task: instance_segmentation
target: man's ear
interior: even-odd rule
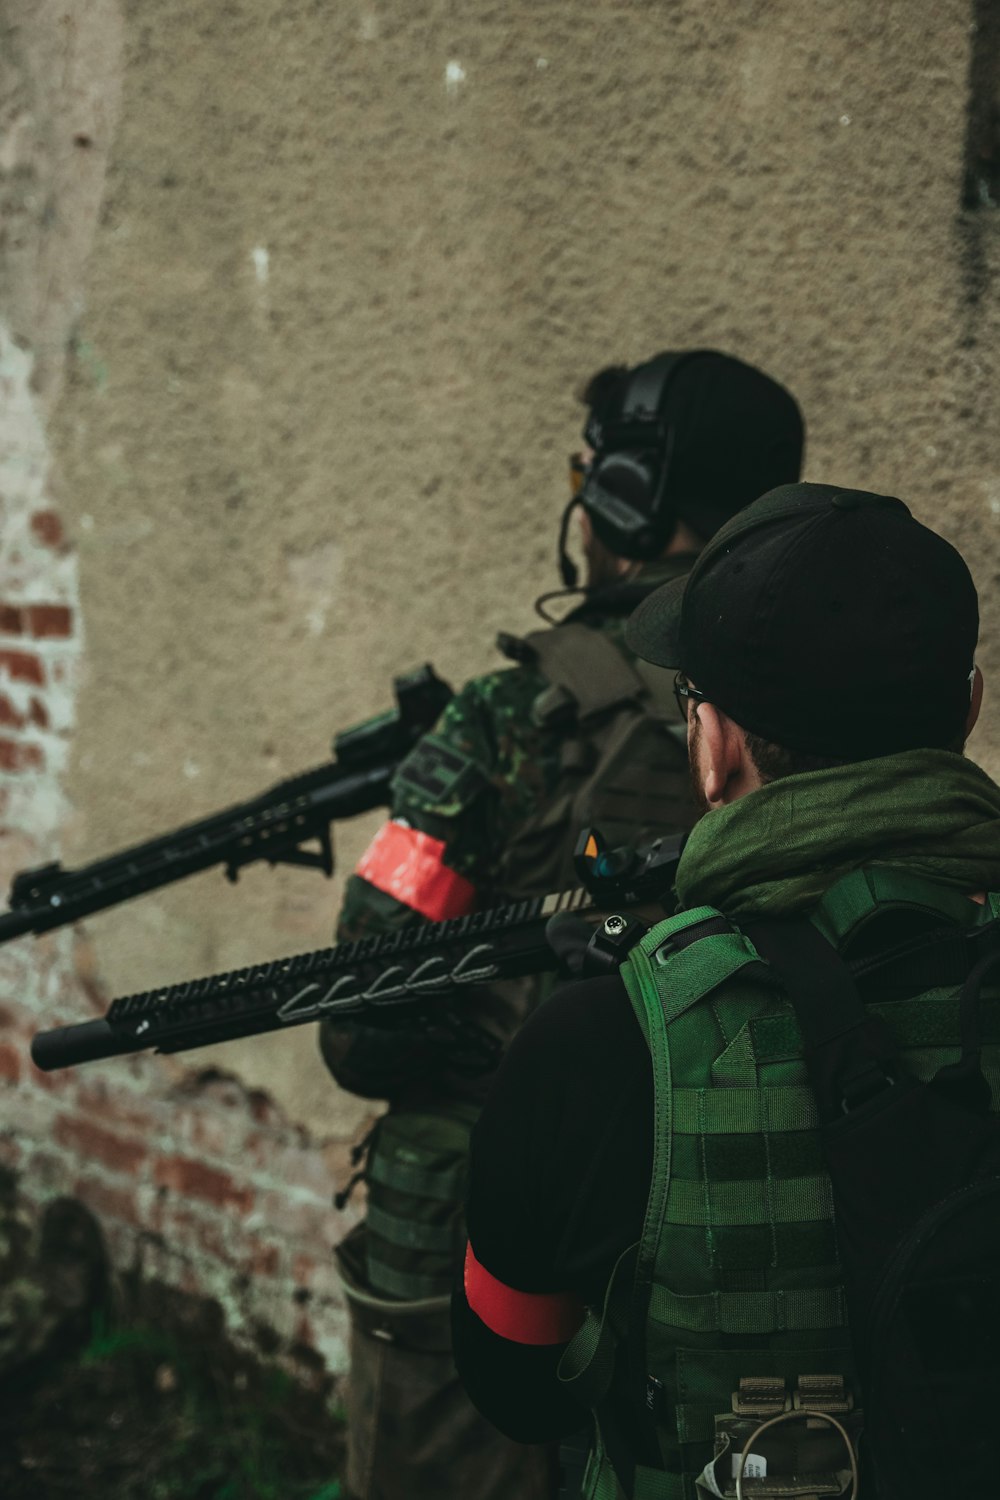
[[[720,807],[732,798],[731,793],[744,768],[745,746],[742,734],[737,725],[712,704],[701,702],[694,710],[698,717],[701,744],[700,771],[704,796],[709,808]]]
[[[965,727],[966,738],[970,735],[978,719],[982,703],[984,684],[983,674],[977,664],[974,668],[970,705]]]

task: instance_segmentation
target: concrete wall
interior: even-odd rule
[[[848,0],[824,7],[804,0],[549,0],[544,4],[432,0],[158,0],[0,0],[2,58],[0,304],[4,389],[4,570],[0,686],[12,704],[0,779],[12,806],[5,869],[57,854],[75,864],[207,813],[325,758],[332,731],[388,704],[392,674],[429,659],[453,681],[492,665],[495,631],[529,626],[533,596],[554,584],[555,531],[580,421],[572,391],[594,367],[676,345],[717,346],[758,362],[793,388],[808,418],[807,477],[896,492],[967,552],[983,594],[983,670],[999,683],[1000,439],[998,424],[997,18],[986,0]],[[310,871],[253,869],[233,889],[214,871],[86,923],[89,987],[112,995],[326,943],[339,892]],[[361,1129],[366,1110],[332,1090],[307,1031],[211,1054],[319,1138],[344,1142]],[[48,726],[32,719],[32,694],[11,658],[26,642],[65,661],[66,694]],[[61,963],[60,1017],[90,1014],[66,940],[21,941],[18,964]],[[990,688],[972,752],[1000,773],[1000,695]],[[372,816],[336,832],[341,871],[348,871],[379,820]],[[66,607],[64,644],[35,636],[31,605]],[[29,587],[9,538],[25,536],[41,562]]]

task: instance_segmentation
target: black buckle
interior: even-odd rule
[[[841,1109],[844,1114],[848,1114],[869,1102],[887,1088],[896,1085],[896,1077],[885,1071],[881,1064],[872,1059],[867,1061],[862,1071],[847,1079],[843,1087],[841,1098]]]

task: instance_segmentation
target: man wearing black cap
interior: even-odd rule
[[[346,941],[574,885],[573,851],[580,826],[595,822],[614,843],[689,828],[698,814],[689,789],[684,727],[668,674],[639,662],[623,638],[624,622],[635,605],[662,582],[686,574],[702,545],[726,518],[772,485],[798,477],[803,448],[803,421],[793,397],[771,377],[728,354],[696,350],[664,353],[633,368],[604,369],[587,385],[584,450],[572,458],[573,493],[565,512],[559,549],[563,582],[572,593],[576,575],[564,548],[570,516],[580,511],[588,579],[582,603],[559,625],[501,645],[516,664],[469,682],[396,774],[391,813],[348,884],[337,937]],[[548,1456],[507,1443],[469,1405],[451,1363],[449,1301],[455,1267],[464,1249],[461,1203],[468,1134],[489,1082],[487,1073],[463,1071],[450,1052],[416,1029],[386,1031],[323,1023],[322,1054],[341,1086],[391,1104],[368,1149],[368,1221],[337,1249],[352,1321],[347,1485],[362,1500],[436,1500],[448,1494],[529,1500],[551,1494]],[[534,985],[456,992],[456,1010],[505,1045],[538,994]]]
[[[979,625],[976,591],[962,557],[890,497],[803,483],[779,488],[743,510],[717,533],[688,575],[649,595],[629,620],[626,640],[641,657],[671,670],[686,714],[693,786],[707,812],[688,839],[677,873],[678,914],[646,932],[614,976],[569,985],[546,1002],[512,1043],[472,1137],[466,1275],[455,1301],[456,1360],[473,1400],[503,1431],[524,1442],[542,1441],[579,1427],[583,1406],[596,1412],[597,1435],[583,1494],[601,1499],[750,1494],[851,1495],[857,1455],[825,1436],[760,1437],[761,1424],[805,1404],[852,1428],[860,1328],[848,1323],[819,1114],[781,956],[781,932],[802,929],[849,965],[865,1007],[887,1024],[901,1069],[877,1082],[933,1078],[968,1047],[958,1003],[974,935],[1000,913],[1000,789],[960,752],[979,712],[983,681],[974,660]],[[947,972],[898,964],[930,934],[947,941]],[[983,1064],[996,1109],[1000,1071]]]

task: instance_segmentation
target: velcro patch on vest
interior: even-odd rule
[[[465,809],[486,784],[486,776],[478,765],[436,736],[428,734],[423,737],[413,751],[402,760],[393,777],[392,788],[395,795],[402,797],[416,797],[422,804],[444,816],[455,816]]]
[[[391,820],[381,828],[358,864],[357,874],[374,886],[432,921],[464,916],[474,908],[476,895],[474,885],[444,863],[445,843],[421,831]]]

